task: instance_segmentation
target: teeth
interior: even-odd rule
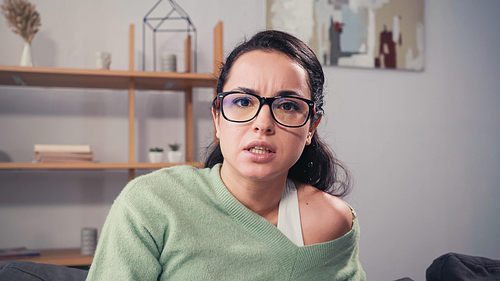
[[[250,148],[249,151],[253,153],[261,154],[270,153],[271,151],[265,148],[261,147],[252,147],[254,148]]]

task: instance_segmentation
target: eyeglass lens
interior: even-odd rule
[[[259,98],[253,95],[242,93],[232,93],[225,96],[222,103],[223,108],[222,109],[226,119],[230,121],[241,122],[249,121],[257,115],[261,106]],[[304,101],[300,99],[292,97],[281,97],[276,99],[272,102],[271,111],[276,121],[281,124],[287,126],[301,126],[307,121],[309,114],[309,105]]]

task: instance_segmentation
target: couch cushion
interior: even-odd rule
[[[454,253],[449,253],[436,258],[426,271],[426,281],[444,281],[451,280],[455,281],[470,280],[483,281],[500,280],[500,261],[486,258]]]

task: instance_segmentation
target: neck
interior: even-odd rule
[[[281,175],[275,178],[263,180],[250,178],[235,173],[223,165],[220,172],[222,181],[233,196],[245,206],[257,214],[265,218],[272,223],[276,225],[280,200],[286,183],[287,174]]]

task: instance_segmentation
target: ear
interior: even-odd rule
[[[216,111],[214,107],[212,105],[212,116],[214,121],[215,133],[216,138],[220,139],[219,138],[219,116]]]
[[[309,132],[308,133],[306,140],[306,145],[310,145],[312,141],[312,138],[316,130],[316,129],[320,122],[322,118],[322,116],[320,116],[313,126],[311,128]]]

